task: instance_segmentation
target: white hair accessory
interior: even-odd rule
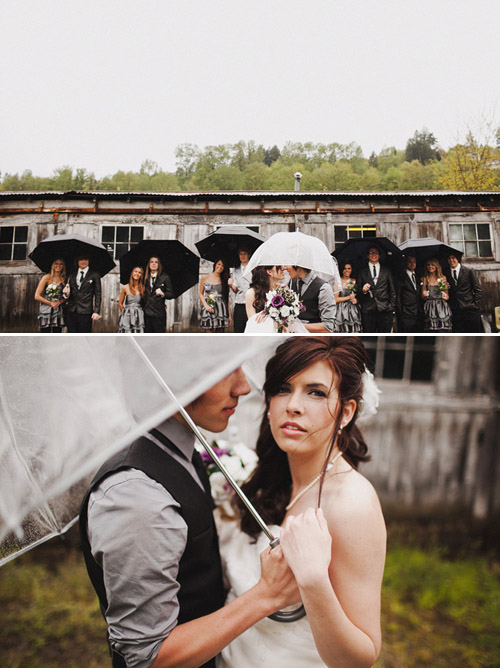
[[[366,419],[376,414],[379,404],[379,395],[381,391],[378,387],[375,381],[374,375],[365,367],[365,371],[363,375],[363,389],[362,398],[360,402],[358,413],[358,421]]]

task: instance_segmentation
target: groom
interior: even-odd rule
[[[83,501],[80,517],[82,545],[89,575],[96,590],[107,625],[113,668],[132,666],[162,668],[173,665],[215,667],[215,654],[263,617],[299,600],[295,582],[279,549],[267,552],[263,558],[261,579],[254,587],[224,607],[222,572],[208,480],[199,455],[194,448],[194,437],[181,415],[177,413],[105,463],[96,475]],[[238,368],[186,407],[188,414],[200,428],[216,433],[224,430],[241,397],[251,390],[242,369]]]

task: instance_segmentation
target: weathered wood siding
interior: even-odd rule
[[[487,315],[500,303],[500,193],[488,195],[477,193],[469,197],[457,194],[427,196],[416,193],[410,196],[398,193],[388,193],[375,195],[326,193],[217,193],[213,194],[137,193],[0,193],[0,226],[28,225],[28,253],[46,236],[75,232],[100,241],[102,225],[135,225],[144,227],[144,239],[177,239],[193,250],[195,242],[221,226],[238,224],[257,227],[263,236],[268,237],[277,232],[297,230],[320,238],[332,251],[335,247],[335,225],[368,225],[376,227],[378,236],[386,236],[397,244],[409,238],[434,237],[448,243],[448,224],[453,223],[487,223],[491,230],[494,257],[490,258],[474,258],[465,262],[479,274],[483,290],[482,310]],[[41,273],[29,259],[25,261],[0,261],[0,332],[24,332],[37,331],[37,309],[33,297]],[[169,305],[167,313],[167,330],[175,332],[201,331],[198,327],[199,298],[196,286]],[[118,319],[119,276],[116,268],[104,278],[102,319],[93,329],[97,332],[116,332]],[[211,270],[209,263],[201,261],[201,274]]]

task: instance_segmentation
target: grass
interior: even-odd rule
[[[403,536],[401,531],[391,530],[384,582],[382,618],[384,644],[377,668],[500,668],[500,561],[490,554],[471,549],[451,550],[434,539],[430,548],[419,545],[418,530]],[[89,583],[84,564],[74,536],[65,541],[49,543],[17,559],[0,569],[0,665],[14,668],[109,668],[110,664],[105,639],[105,627],[95,595]]]

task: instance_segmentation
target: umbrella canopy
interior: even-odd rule
[[[52,235],[44,240],[29,254],[30,259],[44,272],[49,272],[53,261],[59,258],[65,259],[68,274],[79,256],[88,256],[91,268],[103,276],[116,266],[112,258],[102,243],[93,239],[77,234]]]
[[[325,244],[318,238],[298,232],[278,232],[272,236],[260,246],[251,258],[243,274],[248,274],[257,266],[282,266],[286,265],[299,266],[309,270],[313,270],[330,277],[338,277],[337,263],[332,257]]]
[[[104,460],[177,411],[179,407],[165,388],[166,382],[181,405],[186,405],[236,368],[247,358],[267,351],[262,338],[236,336],[227,338],[223,346],[214,346],[212,337],[176,337],[170,338],[150,336],[130,337],[72,337],[56,340],[50,337],[5,337],[0,339],[0,476],[0,565],[27,549],[65,531],[73,523],[90,476]],[[276,337],[268,337],[269,344],[277,345]],[[51,390],[57,389],[57,400]]]
[[[220,228],[197,242],[195,244],[202,258],[215,262],[219,259],[224,259],[230,266],[235,267],[240,265],[238,254],[239,248],[244,247],[252,254],[266,239],[261,235],[244,226],[228,226]]]
[[[145,269],[150,258],[158,257],[162,264],[163,269],[170,277],[175,299],[190,288],[198,283],[199,277],[199,257],[185,246],[179,240],[143,240],[120,258],[120,281],[123,285],[128,283],[132,269],[136,266],[140,266]]]
[[[367,237],[365,238],[353,238],[348,240],[336,249],[332,254],[337,259],[340,266],[347,262],[353,264],[353,272],[355,276],[359,270],[368,263],[368,259],[367,254],[370,247],[375,246],[380,250],[380,261],[384,263],[393,271],[399,272],[402,260],[402,254],[399,248],[386,237]]]
[[[436,258],[440,263],[442,268],[447,267],[447,259],[450,254],[456,255],[457,259],[461,261],[463,252],[448,245],[434,238],[422,238],[418,239],[409,239],[399,245],[399,248],[405,257],[414,256],[417,262],[417,266],[422,267],[428,258]]]

